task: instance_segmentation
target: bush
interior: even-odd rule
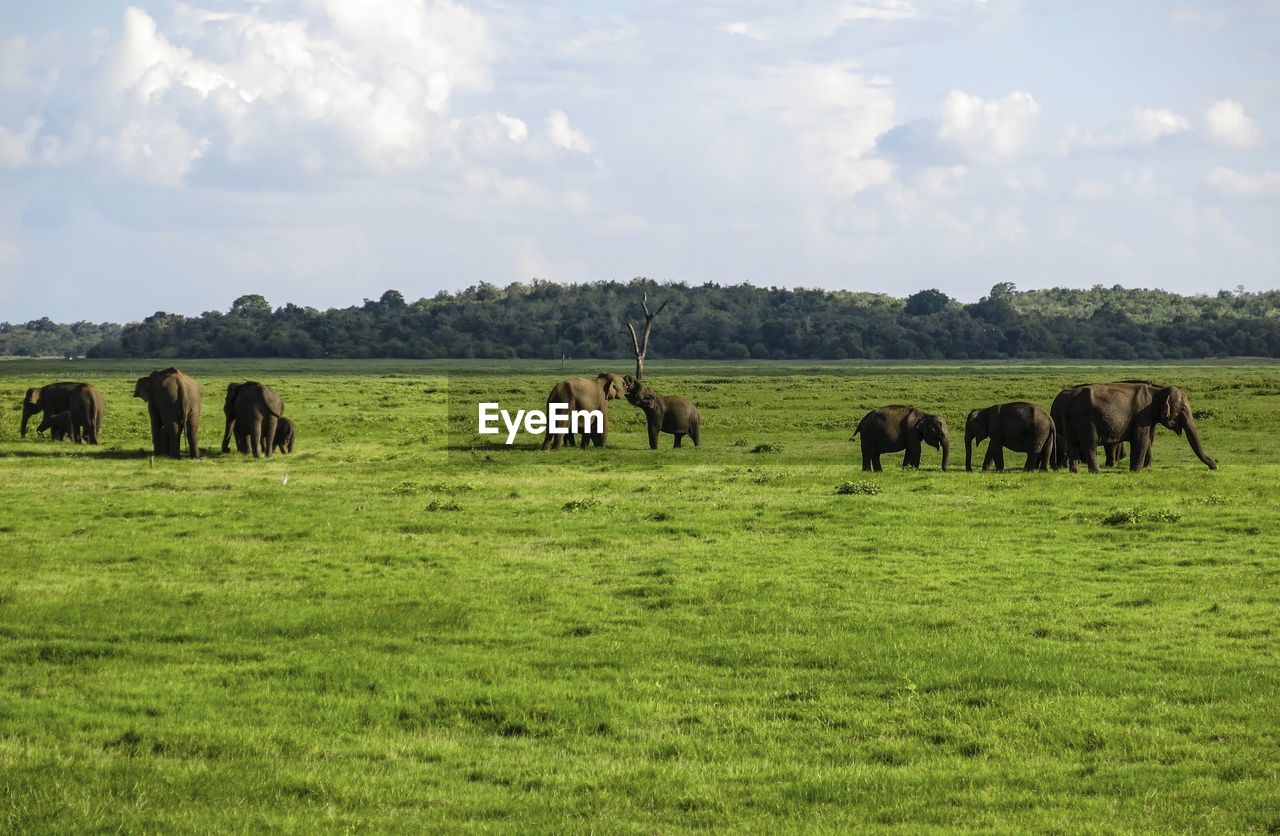
[[[835,493],[838,495],[874,495],[879,494],[881,490],[879,485],[870,481],[861,480],[857,481],[846,481],[837,486]]]
[[[1163,509],[1150,509],[1142,507],[1135,507],[1128,509],[1118,509],[1101,518],[1100,522],[1104,525],[1117,526],[1147,522],[1175,523],[1181,520],[1181,512]]]

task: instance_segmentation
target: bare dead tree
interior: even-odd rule
[[[636,369],[635,378],[640,381],[643,377],[644,366],[651,333],[653,320],[668,304],[669,300],[663,302],[656,311],[651,312],[647,303],[647,291],[642,298],[642,305],[645,316],[645,320],[642,340],[638,339],[636,329],[629,319],[627,325],[630,334],[636,361]]]

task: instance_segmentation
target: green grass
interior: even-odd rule
[[[1090,832],[1280,831],[1280,470],[1272,435],[1280,414],[1280,367],[1272,365],[1112,366],[652,363],[653,388],[691,397],[702,407],[704,448],[648,450],[639,410],[613,403],[610,449],[540,453],[525,436],[514,450],[472,436],[478,397],[537,408],[561,373],[554,363],[180,362],[205,388],[204,460],[148,460],[145,414],[130,381],[162,363],[8,362],[0,370],[0,627],[0,831],[351,830],[946,830]],[[964,474],[962,420],[971,407],[1009,400],[1048,402],[1061,386],[1136,374],[1185,386],[1218,472],[1208,472],[1173,432],[1159,431],[1150,472]],[[952,426],[954,473],[937,472],[938,453],[926,448],[923,470],[862,474],[849,435],[867,408],[900,401],[943,412]],[[297,454],[270,461],[218,454],[224,384],[252,377],[277,387],[299,427]],[[90,379],[107,393],[104,444],[94,449],[18,437],[18,403],[26,386],[61,379]]]

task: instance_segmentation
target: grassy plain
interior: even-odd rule
[[[130,397],[133,378],[165,363],[0,362],[0,369],[0,616],[0,831],[359,830],[966,830],[1013,832],[1280,832],[1280,466],[1272,435],[1280,414],[1278,365],[1109,366],[651,363],[651,385],[702,404],[704,447],[648,451],[639,412],[615,401],[610,449],[548,453],[473,440],[466,417],[481,397],[524,408],[541,406],[559,364],[497,363],[195,361],[178,364],[205,386],[204,460],[148,461],[144,405]],[[963,473],[963,417],[971,407],[1020,398],[1047,404],[1061,386],[1137,375],[1184,385],[1219,471],[1209,473],[1171,431],[1158,432],[1154,467],[1146,473]],[[944,411],[952,426],[954,472],[942,474],[929,448],[921,472],[861,473],[848,437],[867,408],[897,401]],[[297,453],[270,461],[217,454],[224,384],[252,377],[277,387],[299,429]],[[19,401],[26,386],[63,379],[92,380],[108,397],[103,446],[89,448],[18,437]]]

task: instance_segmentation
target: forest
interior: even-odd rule
[[[159,311],[134,324],[54,323],[47,318],[20,324],[0,323],[0,356],[129,358],[274,357],[307,358],[593,358],[631,355],[626,320],[640,317],[641,295],[667,305],[657,322],[651,357],[693,359],[1071,359],[1168,360],[1232,356],[1280,357],[1280,291],[1221,291],[1212,295],[1187,296],[1159,290],[1104,287],[1018,291],[1012,283],[999,283],[977,302],[964,304],[932,288],[901,298],[876,293],[799,288],[786,289],[736,285],[665,283],[639,279],[568,285],[538,280],[501,287],[486,283],[409,302],[395,289],[357,306],[323,310],[291,304],[276,308],[258,293],[238,297],[227,312],[209,311],[195,317]]]

